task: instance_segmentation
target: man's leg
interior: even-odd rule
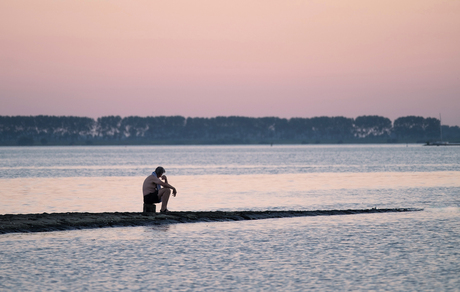
[[[163,188],[159,190],[158,195],[158,196],[162,203],[162,207],[161,207],[160,211],[163,211],[167,209],[167,206],[171,192],[171,189],[167,188]]]

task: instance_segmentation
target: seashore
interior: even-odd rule
[[[0,215],[0,234],[28,232],[43,232],[94,228],[113,227],[141,226],[199,222],[235,221],[309,216],[321,216],[363,214],[420,211],[423,209],[403,208],[381,209],[374,208],[369,209],[328,210],[298,211],[190,211],[168,212],[167,214],[155,213],[125,212],[83,213],[79,212],[61,213],[19,214],[10,214]]]

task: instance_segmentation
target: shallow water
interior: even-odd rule
[[[410,213],[309,217],[238,222],[184,224],[155,227],[139,227],[27,234],[13,234],[0,236],[2,259],[0,288],[16,290],[41,290],[45,287],[55,290],[200,290],[277,290],[302,291],[307,289],[318,290],[327,290],[446,291],[455,291],[460,287],[459,272],[459,209],[439,212],[429,211]]]
[[[112,228],[74,231],[0,235],[0,290],[218,290],[338,290],[459,291],[460,284],[460,148],[408,146],[278,146],[270,147],[265,146],[99,147],[0,147],[0,213],[140,211],[142,207],[140,190],[143,179],[159,164],[165,166],[170,181],[179,190],[178,197],[171,199],[169,209],[176,210],[297,210],[383,208],[424,208],[422,212],[308,217],[236,222],[183,224],[155,227]]]
[[[397,208],[401,207],[422,208],[431,206],[429,202],[437,206],[448,206],[454,200],[460,188],[460,172],[446,171],[444,172],[402,172],[294,174],[220,175],[171,176],[169,180],[179,191],[178,196],[170,200],[169,209],[177,211],[199,211],[218,210],[222,211],[241,210],[303,210],[363,208]],[[2,200],[0,214],[10,214],[54,212],[142,212],[142,198],[141,187],[145,177],[60,177],[58,178],[30,178],[0,179],[0,193]],[[436,203],[438,195],[448,196]]]

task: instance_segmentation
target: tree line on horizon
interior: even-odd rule
[[[356,118],[336,117],[291,118],[265,117],[257,118],[236,116],[205,118],[187,118],[180,116],[167,116],[145,117],[131,116],[123,118],[119,116],[107,116],[94,119],[87,117],[38,115],[40,116],[0,116],[0,145],[23,145],[102,144],[233,144],[266,143],[311,143],[408,142],[440,141],[441,131],[445,139],[460,140],[460,127],[440,126],[440,120],[433,118],[426,118],[418,116],[399,117],[392,123],[390,119],[380,116],[360,116]]]

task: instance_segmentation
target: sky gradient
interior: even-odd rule
[[[409,115],[438,117],[441,112],[443,125],[460,125],[460,1],[456,0],[340,0],[246,1],[191,0],[1,0],[0,5],[0,115],[69,115],[95,117],[110,115],[136,116],[181,115],[187,117],[243,116],[260,117],[264,116],[293,117],[382,115],[391,119]]]

